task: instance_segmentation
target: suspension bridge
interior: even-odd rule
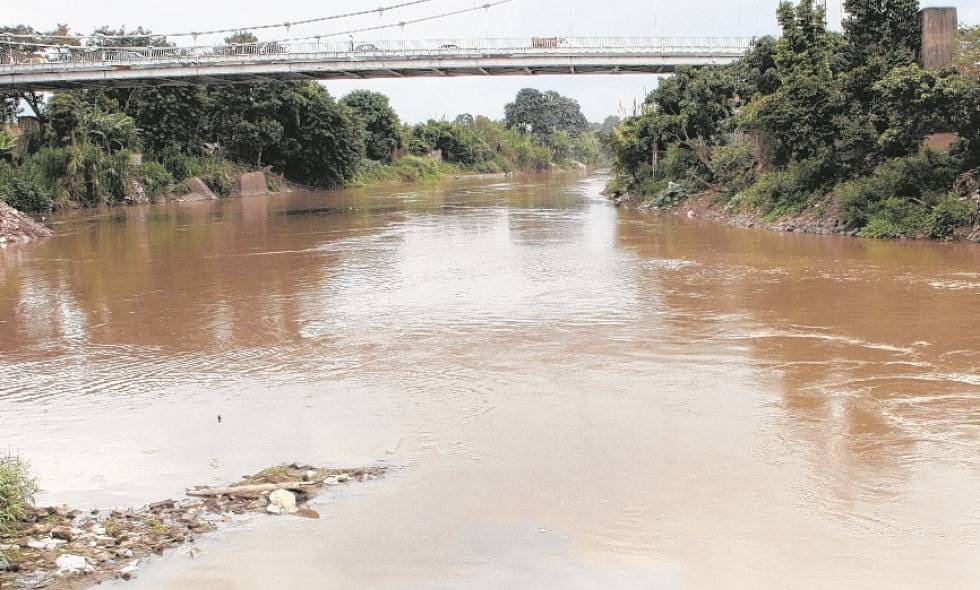
[[[612,74],[668,74],[680,65],[701,66],[727,64],[741,57],[752,42],[750,38],[728,37],[670,38],[548,38],[414,40],[410,41],[274,42],[234,45],[163,47],[50,47],[41,54],[19,55],[11,51],[0,67],[0,91],[43,91],[64,89],[257,82],[273,80],[309,80],[473,76]]]

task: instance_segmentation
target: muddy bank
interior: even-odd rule
[[[132,579],[148,557],[194,543],[197,536],[211,532],[239,515],[250,513],[291,516],[316,519],[320,516],[306,505],[309,500],[330,487],[378,478],[384,475],[385,467],[332,469],[292,464],[266,469],[228,486],[218,488],[200,487],[187,489],[187,499],[170,499],[127,510],[94,510],[85,512],[65,506],[34,508],[18,533],[0,537],[0,588],[75,590],[89,587],[111,579]],[[189,559],[201,555],[201,549],[192,546],[187,552]]]
[[[840,219],[832,198],[801,212],[770,219],[758,212],[734,212],[726,210],[724,202],[719,202],[715,193],[702,193],[688,199],[676,207],[666,208],[656,207],[642,197],[630,195],[612,198],[616,205],[654,212],[659,214],[680,216],[695,219],[705,219],[725,223],[736,227],[765,229],[769,231],[826,235],[843,235],[856,237],[860,234],[860,229],[848,228]],[[957,228],[952,237],[952,241],[964,241],[980,243],[980,221],[972,227]],[[973,199],[980,207],[980,194]],[[914,239],[929,239],[924,236],[919,236]]]
[[[27,215],[0,201],[0,243],[24,241],[45,237],[52,235],[51,230]]]

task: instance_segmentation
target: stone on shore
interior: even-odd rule
[[[90,564],[86,558],[82,556],[69,554],[64,554],[57,558],[55,564],[58,569],[59,575],[66,575],[90,573],[94,571],[94,567]]]
[[[269,495],[269,504],[266,508],[267,512],[274,514],[291,514],[297,512],[296,497],[292,492],[280,489],[273,492]]]

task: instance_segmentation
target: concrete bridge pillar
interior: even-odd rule
[[[926,69],[938,69],[950,65],[953,59],[958,31],[957,9],[953,7],[931,7],[920,10],[921,35],[920,48],[920,64]]]

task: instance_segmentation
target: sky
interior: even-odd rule
[[[406,27],[404,33],[396,28],[359,35],[357,40],[551,36],[760,36],[779,32],[774,13],[779,0],[515,0],[502,6]],[[135,2],[131,0],[48,0],[41,2],[5,0],[0,24],[26,24],[42,30],[52,29],[58,23],[68,23],[74,31],[87,32],[104,25],[132,28],[139,25],[164,33],[242,27],[307,19],[395,4],[404,0],[288,0],[277,2],[260,0],[169,0],[165,2]],[[504,105],[523,87],[554,90],[578,100],[590,121],[602,121],[606,116],[630,114],[635,103],[658,84],[657,76],[632,74],[615,76],[569,76],[428,78],[399,80],[328,81],[323,83],[335,97],[362,88],[385,93],[406,123],[452,117],[464,112],[502,118]],[[403,21],[484,4],[489,0],[435,0],[419,5],[373,15],[302,26],[258,32],[260,40],[322,34]],[[980,0],[923,0],[923,6],[957,6],[961,22],[980,25]],[[841,0],[827,0],[831,28],[839,28]],[[198,43],[222,42],[220,36],[198,38]],[[181,44],[193,44],[190,37],[175,41]]]

